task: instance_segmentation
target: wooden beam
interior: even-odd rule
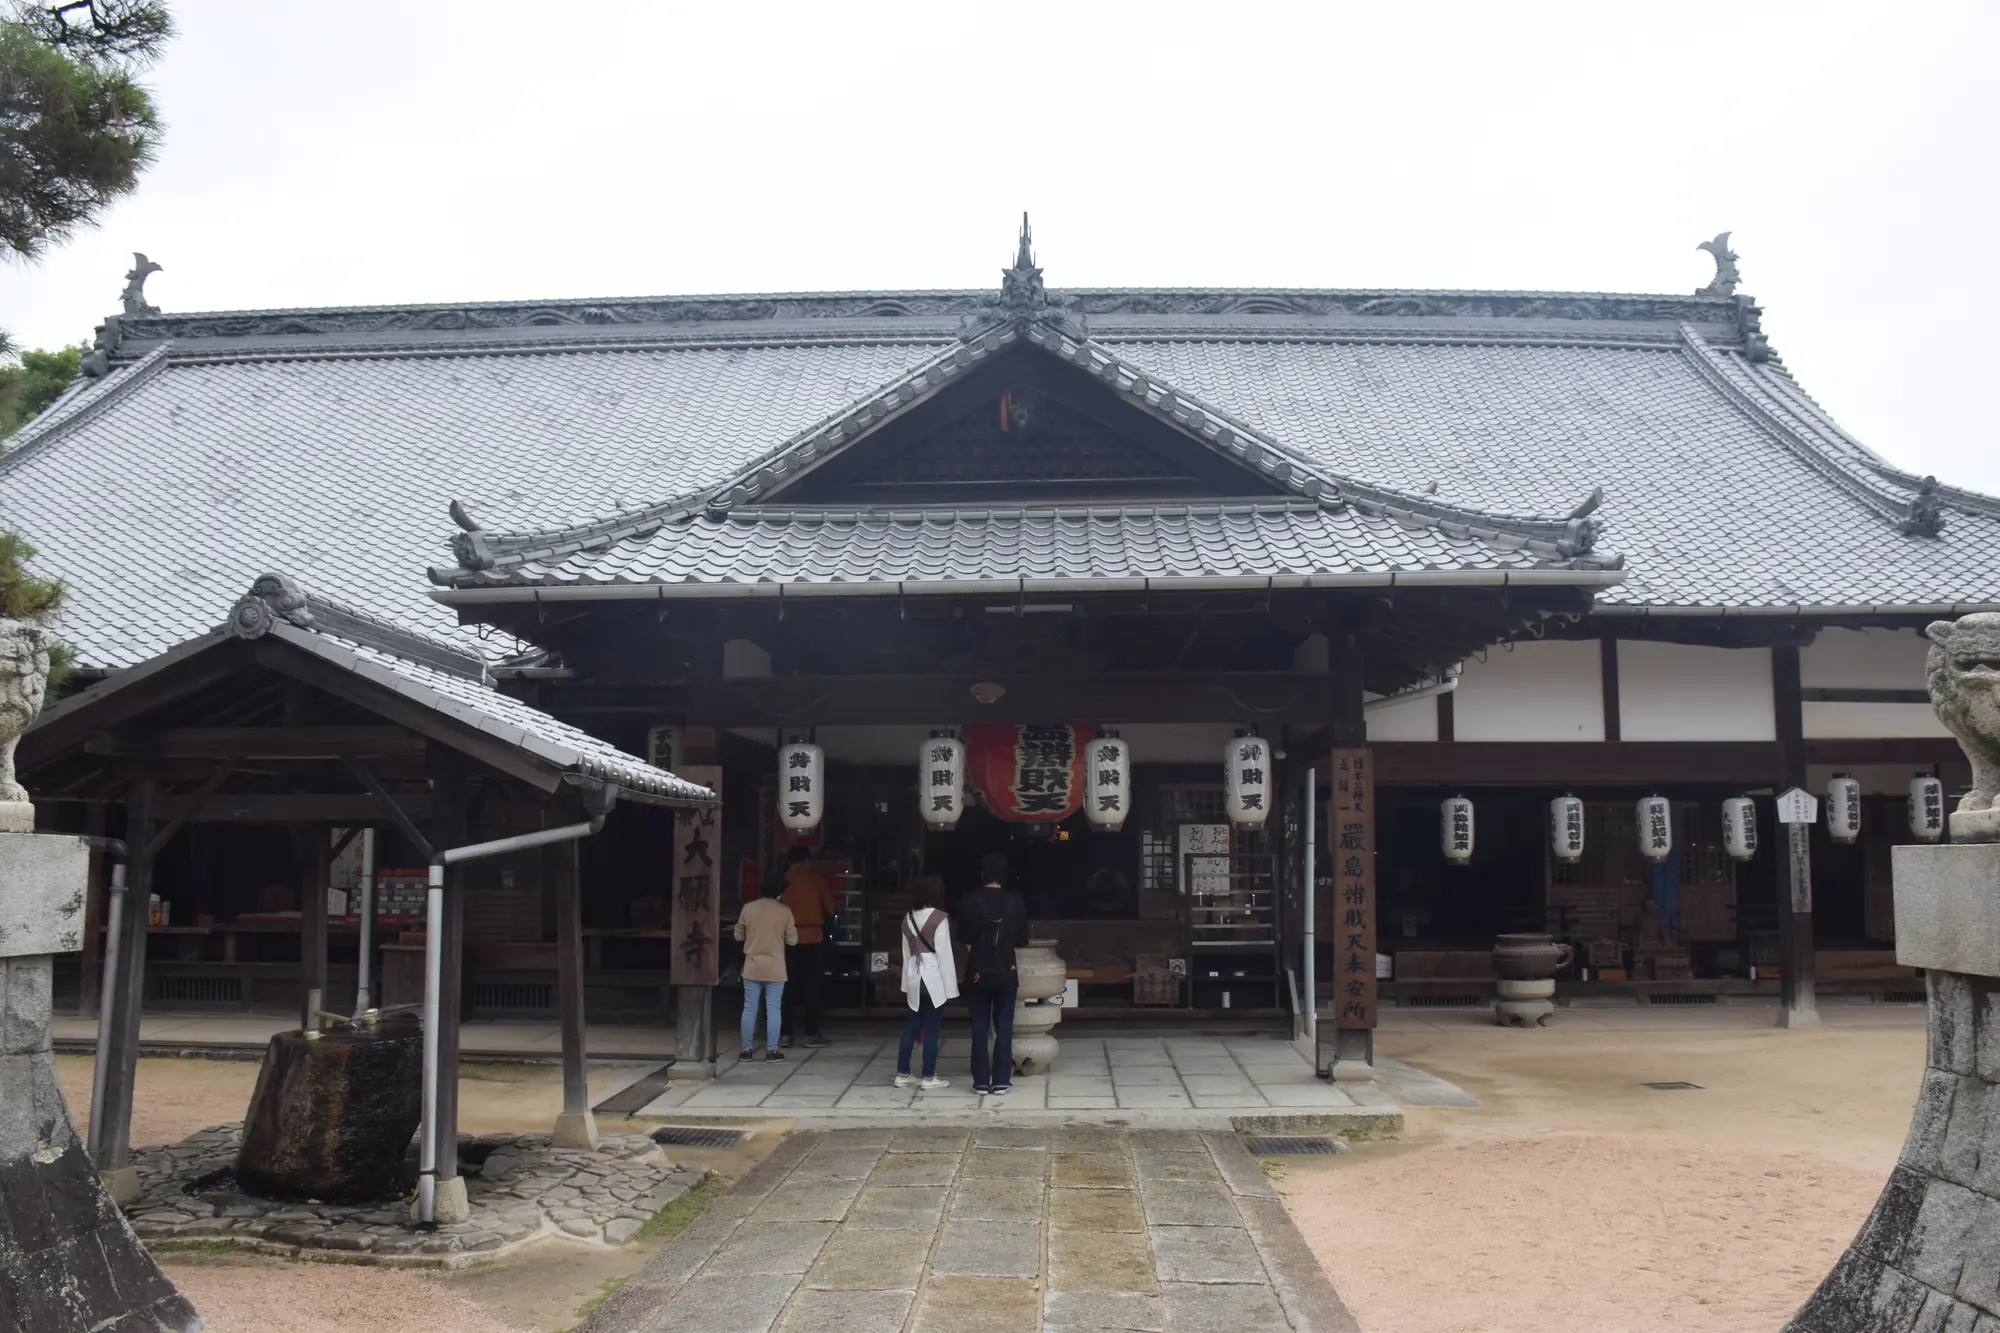
[[[1780,746],[1767,742],[1438,742],[1379,743],[1373,747],[1377,785],[1498,786],[1642,785],[1710,782],[1755,787],[1781,781],[1784,771]]]
[[[382,825],[395,823],[395,816],[371,795],[358,793],[326,794],[220,794],[197,805],[194,797],[161,797],[156,804],[161,819],[209,823],[266,823],[283,824]],[[434,797],[427,794],[397,797],[401,810],[413,820],[430,818],[434,808]]]
[[[106,1089],[100,1100],[105,1124],[95,1128],[100,1151],[97,1167],[118,1194],[129,1184],[135,1194],[137,1182],[130,1165],[130,1138],[145,976],[146,940],[154,862],[142,850],[154,841],[156,784],[141,783],[128,805],[125,838],[128,848],[140,849],[128,863],[128,880],[123,906],[120,947],[117,957],[106,961],[116,970],[107,1048],[97,1051],[95,1076]]]
[[[683,711],[688,718],[719,727],[768,727],[792,725],[863,725],[1089,721],[1152,722],[1229,722],[1315,726],[1334,722],[1332,693],[1325,674],[1294,672],[1239,672],[1020,676],[998,673],[988,676],[824,676],[697,681],[687,686]],[[588,694],[566,688],[549,694],[551,708],[560,713],[591,713]],[[979,684],[999,685],[1002,692],[992,704],[980,704],[971,691]]]
[[[435,855],[434,850],[417,826],[414,815],[405,808],[404,801],[392,796],[360,759],[349,759],[346,765],[350,773],[388,813],[398,828],[417,850],[427,864]]]
[[[398,726],[272,726],[268,727],[188,727],[152,729],[122,728],[92,737],[83,747],[88,753],[172,758],[327,759],[350,757],[422,756],[426,739]]]
[[[213,771],[195,792],[186,797],[188,814],[180,818],[171,819],[156,832],[143,850],[143,856],[149,860],[155,859],[171,839],[190,818],[198,818],[220,787],[235,771],[236,766],[233,760],[226,759],[214,766]]]
[[[1924,689],[1891,689],[1832,687],[1807,687],[1800,690],[1801,702],[1889,704],[1931,704],[1930,694]]]

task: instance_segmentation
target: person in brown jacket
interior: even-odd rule
[[[734,937],[744,945],[741,972],[744,992],[740,1059],[752,1058],[760,1002],[764,1008],[768,1060],[784,1060],[780,1047],[781,1017],[787,974],[786,954],[798,942],[798,934],[791,911],[779,899],[786,889],[784,878],[774,874],[766,877],[761,887],[762,898],[744,906],[733,929]]]
[[[797,928],[797,943],[788,953],[789,986],[785,997],[787,1046],[794,1031],[802,1032],[803,1046],[816,1049],[831,1044],[821,1035],[824,995],[826,924],[839,910],[827,881],[810,863],[810,853],[806,847],[796,846],[789,851],[782,902],[790,909]]]

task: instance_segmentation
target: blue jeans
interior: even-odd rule
[[[741,1050],[753,1050],[760,1001],[765,1009],[767,1050],[775,1051],[779,1048],[781,1025],[782,999],[786,984],[783,980],[767,982],[743,979],[744,1003],[741,1021]]]
[[[910,1074],[914,1044],[921,1030],[924,1044],[922,1074],[927,1079],[935,1076],[941,1038],[941,1011],[933,1002],[928,990],[920,990],[920,1008],[910,1011],[900,1041],[897,1068],[898,1075]]]
[[[965,990],[971,1017],[972,1033],[971,1069],[974,1088],[1011,1086],[1011,1041],[1018,985],[1012,985],[1003,990],[972,986]],[[992,1040],[990,1064],[988,1042],[989,1032]]]

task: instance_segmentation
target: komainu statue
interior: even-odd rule
[[[50,663],[50,631],[33,621],[0,617],[0,832],[32,832],[34,811],[27,794],[15,778],[13,756],[19,736],[35,719],[42,704]]]
[[[1936,714],[1957,739],[1972,766],[1972,785],[1949,820],[1953,842],[2000,842],[2000,613],[1983,612],[1929,625],[1925,634],[1933,642],[1928,654],[1927,685]]]

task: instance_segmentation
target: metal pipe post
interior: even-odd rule
[[[423,1009],[422,1127],[420,1139],[419,1222],[427,1224],[435,1223],[435,1199],[438,1146],[436,1142],[439,1071],[439,1018],[442,958],[444,865],[436,862],[429,867],[426,910],[425,983]]]
[[[1303,827],[1303,950],[1302,967],[1306,1039],[1315,1043],[1317,1038],[1316,959],[1316,877],[1315,870],[1316,768],[1309,765],[1306,770]]]
[[[370,826],[362,831],[362,862],[360,880],[358,977],[354,1015],[357,1020],[372,1004],[372,968],[376,858],[376,830]]]
[[[105,1164],[102,1155],[107,1074],[106,1062],[111,1048],[111,1033],[122,940],[127,866],[122,859],[110,864],[98,1029],[94,1056],[89,1125],[86,1146],[92,1161],[102,1169]]]

